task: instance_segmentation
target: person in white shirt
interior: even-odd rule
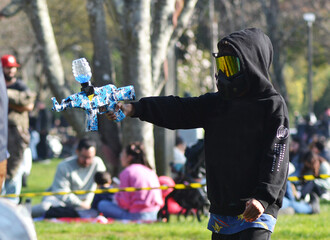
[[[99,171],[106,171],[106,168],[101,158],[96,156],[96,142],[88,138],[84,138],[79,141],[75,156],[70,157],[64,160],[58,165],[54,179],[49,191],[56,192],[69,192],[77,190],[93,191],[98,187],[94,181],[94,174]],[[87,210],[91,208],[91,204],[94,197],[94,193],[90,193],[79,195],[72,193],[64,195],[57,195],[44,197],[41,203],[32,208],[32,217],[42,217],[50,207],[72,207],[78,211],[81,210]]]

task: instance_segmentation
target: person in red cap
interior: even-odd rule
[[[18,64],[16,58],[12,55],[3,55],[1,59],[3,67],[20,67],[20,64]]]
[[[23,161],[23,152],[28,147],[30,138],[29,130],[29,119],[28,112],[33,110],[34,106],[35,95],[30,91],[26,85],[20,78],[16,77],[19,65],[16,59],[13,55],[2,55],[1,60],[7,91],[9,105],[8,108],[8,149],[10,156],[7,161],[7,174],[4,187],[2,191],[3,194],[20,194],[22,183],[22,176],[23,172],[20,168],[20,166]],[[18,203],[20,198],[13,198],[13,203]]]
[[[16,58],[12,55],[3,55],[1,58],[2,65],[5,78],[7,86],[12,84],[12,83],[16,82],[17,78],[15,77],[17,72],[17,67],[21,67],[20,66],[17,62]]]

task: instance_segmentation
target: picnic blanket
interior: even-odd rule
[[[55,223],[92,223],[107,224],[111,224],[115,222],[126,223],[133,223],[144,224],[153,223],[156,221],[152,221],[134,220],[135,221],[129,220],[118,220],[110,218],[107,218],[101,215],[100,215],[95,218],[78,218],[80,217],[74,218],[69,217],[53,218],[46,218],[42,217],[40,218],[36,218],[32,219],[36,222],[39,221],[47,221]]]

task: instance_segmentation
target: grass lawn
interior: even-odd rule
[[[126,239],[149,240],[162,239],[166,240],[187,239],[211,239],[211,233],[206,229],[207,225],[207,220],[205,217],[202,222],[190,218],[177,220],[176,216],[172,216],[169,223],[137,224],[118,222],[106,225],[90,223],[56,223],[44,221],[35,223],[37,234],[39,240],[73,240],[77,239],[81,240],[102,239]],[[317,215],[305,215],[279,216],[272,239],[283,240],[330,240],[330,202],[322,202],[321,207],[321,214]],[[48,163],[34,162],[31,173],[28,179],[28,188],[23,188],[22,192],[42,192],[51,185],[59,159],[54,159]],[[32,205],[39,203],[42,197],[32,198]]]

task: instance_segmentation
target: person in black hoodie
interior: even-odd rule
[[[231,33],[218,42],[218,48],[219,52],[214,54],[218,72],[216,77],[218,92],[205,94],[198,97],[181,98],[176,96],[152,97],[141,98],[138,102],[117,105],[128,116],[135,117],[162,127],[173,129],[205,128],[205,160],[208,197],[210,201],[210,217],[208,229],[212,231],[212,239],[269,239],[275,225],[278,211],[281,207],[287,180],[289,156],[288,140],[289,132],[289,122],[286,104],[281,96],[274,88],[269,80],[269,70],[272,60],[273,50],[270,38],[259,29],[251,28]],[[107,113],[108,119],[115,120],[114,114]]]

